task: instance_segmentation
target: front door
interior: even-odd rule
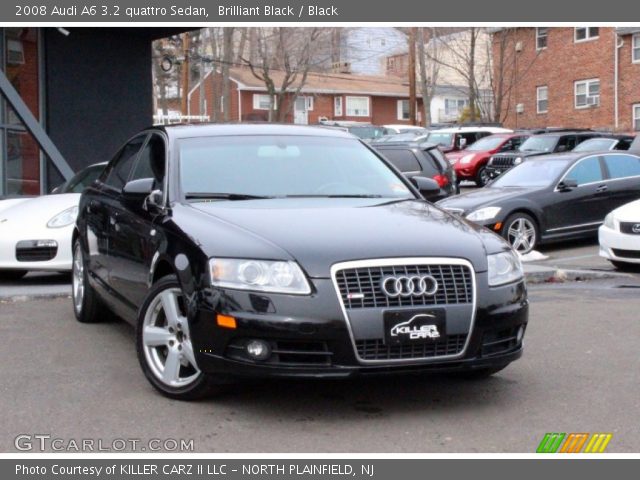
[[[294,106],[294,123],[301,125],[308,125],[307,97],[301,96],[296,98]]]

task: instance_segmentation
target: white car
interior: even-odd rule
[[[80,195],[85,186],[93,182],[100,174],[107,163],[88,166],[55,190],[53,194],[30,198],[8,199],[0,201],[0,278],[12,280],[21,278],[30,270],[71,271],[72,257],[71,241],[78,208]]]
[[[640,200],[637,200],[624,205],[614,210],[607,215],[603,224],[599,229],[600,256],[607,258],[616,268],[623,268],[631,264],[640,264]]]
[[[424,127],[412,125],[400,124],[388,124],[381,126],[386,129],[390,135],[394,134],[407,133],[413,130],[428,132]]]

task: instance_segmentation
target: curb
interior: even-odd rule
[[[631,278],[632,276],[628,274],[608,271],[584,270],[574,270],[549,267],[538,267],[535,269],[528,269],[525,265],[525,278],[528,284],[553,283],[575,282],[615,278]]]

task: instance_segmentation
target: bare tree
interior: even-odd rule
[[[256,55],[255,60],[242,56],[241,60],[250,70],[252,74],[264,84],[270,99],[270,107],[268,113],[268,121],[284,122],[293,109],[294,103],[305,84],[312,65],[312,60],[320,30],[316,28],[288,28],[279,27],[271,29],[261,28],[255,34],[255,45]]]
[[[222,99],[223,121],[228,122],[230,118],[230,109],[231,105],[230,96],[230,69],[234,57],[233,46],[234,27],[223,27],[223,53],[221,70],[222,84]]]
[[[423,110],[422,121],[424,126],[428,127],[432,124],[431,113],[431,104],[437,83],[439,67],[439,63],[427,57],[425,49],[425,44],[428,38],[434,39],[436,35],[436,29],[431,26],[425,34],[425,27],[420,27],[418,31],[417,47],[419,68],[419,89],[422,96],[422,104]],[[432,57],[438,58],[437,44],[434,44],[431,54]]]

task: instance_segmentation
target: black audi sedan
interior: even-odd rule
[[[432,179],[414,177],[411,181],[362,141],[345,132],[323,128],[269,125],[203,125],[158,127],[146,130],[130,139],[113,158],[100,178],[82,194],[73,245],[73,309],[79,322],[95,322],[116,314],[135,325],[138,356],[143,372],[154,387],[169,398],[192,399],[215,393],[223,384],[245,377],[340,378],[355,375],[437,370],[477,377],[493,374],[520,357],[528,315],[526,288],[519,258],[502,238],[433,205],[422,198],[440,190]]]
[[[520,253],[526,254],[542,243],[555,241],[594,236],[608,213],[621,205],[640,198],[640,153],[607,151],[606,152],[570,153],[547,155],[530,159],[505,173],[484,188],[438,202],[438,206],[499,233]]]

